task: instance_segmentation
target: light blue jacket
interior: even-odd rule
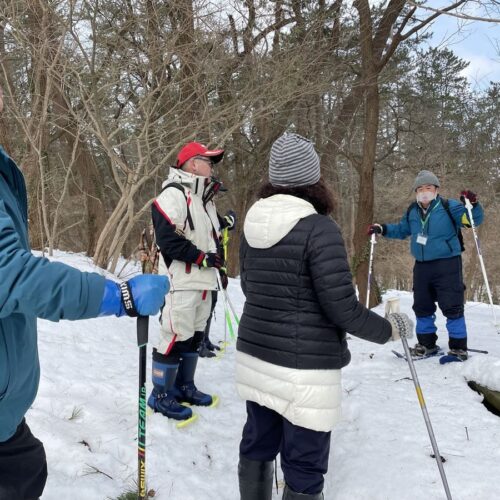
[[[95,273],[83,273],[69,266],[33,256],[29,247],[27,220],[27,199],[24,178],[15,164],[0,146],[0,442],[6,441],[14,434],[24,415],[34,400],[37,392],[40,374],[37,344],[37,317],[55,321],[62,319],[74,320],[98,316],[100,304],[103,297],[105,278]]]
[[[439,195],[436,199],[432,201],[427,212],[427,218],[422,216],[421,211],[416,204],[410,209],[409,213],[405,213],[398,224],[385,224],[384,236],[389,238],[404,239],[411,235],[411,252],[417,261],[428,261],[461,255],[461,248],[457,233],[457,228],[464,227],[464,222],[470,223],[466,209],[460,201],[452,199],[448,200],[449,211],[456,224],[453,223],[442,203],[442,199]],[[483,222],[483,209],[479,203],[472,209],[472,215],[476,226]],[[425,245],[418,243],[417,238],[421,233],[428,239]]]

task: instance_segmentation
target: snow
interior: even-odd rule
[[[477,356],[464,366],[464,369],[462,373],[465,378],[470,381],[474,381],[483,386],[495,391],[500,392],[500,359],[492,357],[484,358]]]
[[[137,424],[138,350],[136,344],[136,324],[133,319],[112,317],[75,322],[39,322],[39,344],[42,372],[39,394],[27,416],[27,420],[35,435],[45,443],[50,476],[42,500],[97,500],[114,499],[134,486],[137,475]],[[343,419],[333,432],[329,468],[325,483],[325,499],[330,500],[442,500],[445,495],[420,408],[406,362],[393,356],[391,349],[403,350],[400,342],[380,346],[353,338],[349,342],[353,360],[343,371]],[[439,365],[437,356],[415,364],[444,465],[454,500],[492,500],[498,498],[498,480],[500,457],[500,420],[481,404],[482,397],[468,388],[466,381],[471,379],[500,391],[500,335],[496,334],[489,307],[485,304],[467,303],[466,308],[470,347],[488,350],[489,355],[473,354],[468,362]],[[170,421],[158,414],[149,415],[147,423],[147,469],[148,487],[154,489],[156,500],[235,500],[239,498],[237,476],[238,448],[245,417],[245,404],[237,396],[234,381],[234,361],[235,343],[231,341],[224,356],[218,359],[200,359],[197,372],[197,383],[200,389],[221,396],[218,408],[198,408],[199,420],[185,429],[177,429]],[[85,270],[96,270],[89,259],[83,255],[57,252],[54,259]],[[223,304],[219,300],[211,334],[212,341],[224,340]],[[229,293],[238,311],[242,311],[244,300],[238,280],[230,280]],[[402,311],[411,315],[412,295],[404,292],[389,291],[384,298],[399,296]],[[151,388],[149,377],[151,346],[158,334],[158,318],[151,318],[148,363],[148,395]],[[447,339],[443,316],[438,316],[439,341],[445,348]],[[278,468],[279,493],[272,498],[282,498],[282,473]],[[129,275],[138,269],[129,264],[121,275]],[[383,305],[375,309],[382,315]]]

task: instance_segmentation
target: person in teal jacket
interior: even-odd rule
[[[417,175],[413,187],[417,200],[407,210],[398,224],[373,224],[369,226],[369,234],[381,234],[387,238],[405,239],[411,236],[411,252],[415,259],[413,273],[414,311],[417,319],[416,328],[418,343],[411,350],[414,356],[428,356],[438,352],[435,318],[436,301],[447,320],[446,324],[449,336],[449,353],[461,360],[467,359],[467,332],[464,314],[464,290],[461,254],[463,250],[460,229],[471,226],[465,206],[466,197],[473,205],[472,214],[476,226],[483,222],[483,210],[477,199],[476,194],[469,190],[461,191],[461,201],[442,198],[439,193],[440,183],[437,177],[431,171],[423,170]]]
[[[37,345],[37,317],[54,321],[84,319],[107,315],[154,315],[159,311],[169,287],[166,276],[140,275],[120,285],[97,274],[81,272],[69,266],[32,255],[29,244],[27,220],[27,196],[23,175],[14,162],[0,146],[0,500],[36,500],[42,493],[47,475],[45,454],[42,443],[32,435],[24,418],[37,393],[40,373]],[[0,92],[0,112],[3,103]]]

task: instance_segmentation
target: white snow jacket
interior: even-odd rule
[[[216,270],[212,268],[205,268],[201,265],[205,254],[217,252],[217,242],[220,235],[220,226],[214,202],[210,201],[204,204],[203,195],[210,179],[194,175],[175,168],[171,168],[169,175],[162,185],[163,190],[153,203],[152,212],[156,241],[160,250],[159,267],[159,274],[165,274],[169,277],[171,285],[171,292],[182,290],[214,290],[218,288],[217,283]],[[181,185],[182,189],[168,185],[173,183]]]
[[[251,207],[246,217],[240,251],[241,284],[246,300],[238,331],[236,376],[238,393],[244,399],[252,401],[276,411],[293,424],[317,431],[330,432],[340,417],[341,395],[341,368],[349,363],[350,355],[346,340],[346,332],[379,343],[385,343],[391,336],[391,327],[388,321],[365,308],[356,298],[343,241],[337,224],[327,216],[318,214],[310,203],[297,197],[286,195],[276,195],[260,200]]]

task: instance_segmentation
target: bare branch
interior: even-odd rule
[[[451,13],[449,8],[438,9],[430,7],[429,6],[417,3],[412,0],[407,0],[409,4],[424,10],[426,10],[437,13],[438,15],[442,14],[461,19],[468,20],[484,22],[496,23],[500,23],[500,18],[491,18],[478,16],[474,16],[467,14],[452,12]]]

